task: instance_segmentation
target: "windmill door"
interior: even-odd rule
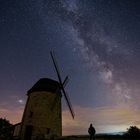
[[[32,133],[33,127],[32,125],[27,125],[25,131],[24,140],[31,140]]]

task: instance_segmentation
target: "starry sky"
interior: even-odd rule
[[[38,0],[1,0],[0,3],[0,96],[0,117],[6,117],[13,124],[21,121],[22,116],[27,97],[26,94],[29,89],[41,78],[46,77],[57,80],[56,72],[55,72],[50,55],[50,50],[54,50],[59,64],[59,68],[63,79],[68,75],[70,80],[66,87],[66,90],[69,95],[76,115],[74,121],[71,117],[64,99],[62,99],[63,109],[63,135],[80,134],[87,134],[87,129],[91,122],[95,126],[97,133],[104,133],[125,131],[130,125],[140,126],[140,98],[139,94],[140,90],[140,38],[140,1],[136,0]]]

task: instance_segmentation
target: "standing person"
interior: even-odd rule
[[[90,136],[90,140],[95,140],[95,135],[96,131],[94,127],[93,127],[91,123],[90,126],[88,130],[88,132]]]

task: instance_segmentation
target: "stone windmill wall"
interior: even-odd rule
[[[61,136],[62,134],[62,126],[61,107],[61,98],[60,87],[58,82],[50,79],[44,78],[42,79],[40,79],[28,92],[28,97],[25,109],[23,116],[21,130],[21,140],[32,140],[38,138],[48,137],[55,136]]]

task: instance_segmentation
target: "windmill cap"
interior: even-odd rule
[[[60,90],[60,86],[59,82],[56,81],[48,78],[42,78],[38,81],[37,81],[35,85],[33,85],[33,87],[28,91],[27,95],[28,95],[33,92],[42,91],[46,91],[54,93],[56,92],[57,89],[58,91],[58,87]]]

